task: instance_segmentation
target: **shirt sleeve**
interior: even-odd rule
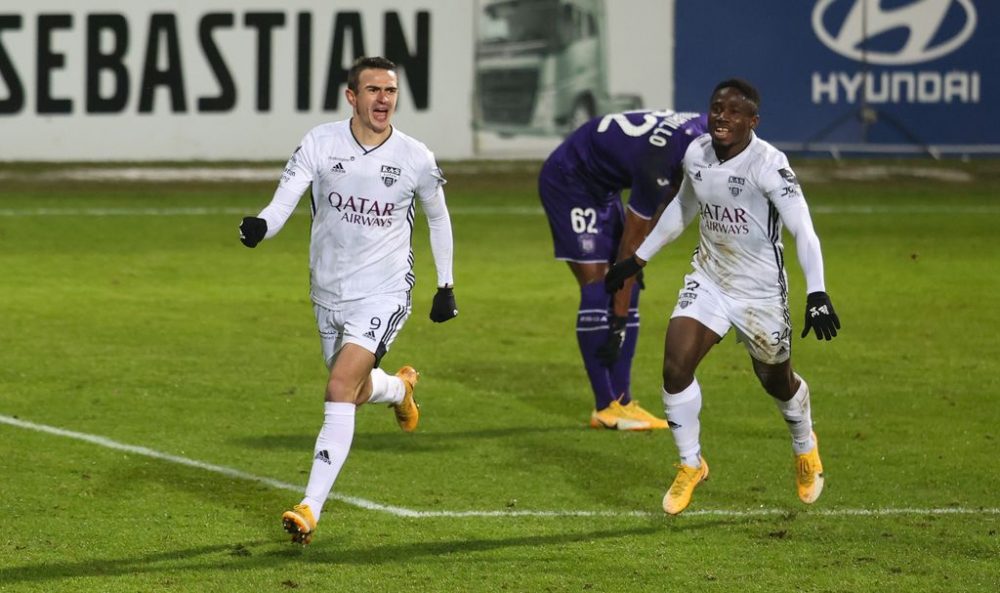
[[[672,193],[671,183],[677,181],[671,178],[671,168],[665,156],[665,150],[654,147],[647,147],[642,157],[636,165],[628,202],[628,208],[642,218],[648,220],[652,218],[665,199]]]
[[[437,286],[454,286],[453,271],[453,237],[450,216],[446,203],[443,187],[446,181],[441,170],[437,165],[432,154],[428,152],[429,160],[426,170],[421,174],[417,187],[418,197],[428,222],[430,243],[437,274]]]
[[[305,136],[291,156],[285,166],[280,180],[270,203],[262,210],[258,216],[267,222],[267,232],[264,239],[270,239],[279,232],[293,212],[301,197],[312,182],[314,169],[312,155],[315,144],[312,131]]]
[[[674,195],[683,179],[683,160],[687,150],[694,138],[700,135],[703,126],[698,126],[701,116],[695,115],[692,119],[681,119],[680,125],[675,128],[664,146],[659,146],[648,143],[637,173],[635,174],[628,205],[629,209],[644,219],[651,219],[662,205],[664,201]],[[672,114],[676,117],[682,117],[682,114]]]
[[[825,291],[824,267],[820,243],[812,222],[808,206],[798,181],[784,154],[780,154],[778,158],[772,160],[763,172],[760,182],[765,194],[777,210],[783,224],[795,240],[797,256],[805,278],[807,293]]]
[[[267,231],[265,235],[265,239],[269,239],[275,236],[281,229],[293,213],[295,208],[301,197],[302,193],[296,193],[291,190],[279,185],[276,189],[271,201],[259,214],[258,217],[264,219],[267,224]]]
[[[699,210],[697,198],[689,180],[685,174],[677,195],[666,208],[656,224],[636,251],[635,255],[645,261],[649,261],[660,249],[677,238],[694,218]]]

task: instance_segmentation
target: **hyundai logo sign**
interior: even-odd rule
[[[880,65],[900,65],[927,62],[944,56],[962,46],[973,35],[977,22],[977,14],[972,0],[918,0],[890,9],[882,9],[880,0],[855,0],[843,20],[837,18],[838,11],[830,11],[835,4],[845,4],[840,0],[819,0],[813,9],[812,18],[813,29],[822,43],[838,54],[857,61]],[[865,47],[873,40],[895,30],[906,30],[906,41],[891,50]],[[950,11],[955,4],[961,9],[961,27],[940,31]]]

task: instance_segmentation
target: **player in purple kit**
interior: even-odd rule
[[[590,427],[629,430],[667,429],[666,421],[647,412],[630,398],[630,375],[639,327],[639,284],[633,277],[615,294],[609,297],[602,282],[611,262],[632,256],[657,217],[676,192],[682,176],[681,162],[690,141],[707,130],[705,115],[665,111],[630,111],[596,118],[579,127],[548,157],[539,174],[539,191],[553,237],[556,258],[567,262],[581,289],[576,328],[578,345],[596,402],[590,420]],[[627,208],[622,203],[622,190],[629,190]]]

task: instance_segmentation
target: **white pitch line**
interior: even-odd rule
[[[114,216],[196,216],[219,215],[238,215],[247,213],[247,209],[233,208],[180,207],[157,208],[45,208],[23,209],[0,209],[0,216],[11,217],[77,216],[101,217]]]
[[[200,469],[229,477],[260,483],[274,488],[302,494],[304,488],[289,483],[248,473],[237,469],[208,463],[139,446],[125,444],[104,437],[31,422],[0,414],[0,423],[16,427],[92,443],[103,447]],[[339,494],[331,493],[331,498],[362,509],[382,512],[401,517],[420,518],[466,518],[470,517],[493,518],[533,517],[544,518],[577,517],[640,517],[663,516],[662,512],[637,511],[530,510],[464,511],[420,511],[392,505],[387,505],[361,498]],[[916,515],[1000,515],[1000,508],[979,508],[947,507],[943,508],[821,509],[809,510],[805,514],[825,517],[856,516]],[[759,508],[742,510],[704,509],[686,511],[683,516],[720,516],[731,517],[776,516],[789,515],[799,513],[791,510]]]
[[[109,208],[48,208],[0,209],[0,217],[20,218],[31,217],[65,216],[82,217],[145,216],[219,216],[246,215],[253,212],[244,208],[228,207],[167,207],[163,208],[125,207]],[[920,214],[935,215],[1000,215],[1000,206],[929,206],[913,205],[891,206],[859,206],[814,206],[810,208],[815,214],[830,215],[844,214],[853,215],[874,215],[879,214],[916,215]],[[512,206],[491,206],[475,207],[453,206],[448,209],[452,215],[467,216],[493,216],[502,215],[525,216],[544,216],[542,207]],[[308,215],[308,208],[299,208],[292,214],[301,215]]]
[[[46,208],[0,209],[0,217],[10,217],[14,218],[27,217],[69,216],[108,217],[115,216],[188,216],[243,215],[254,213],[252,209],[229,207],[174,207],[154,208],[134,207],[96,208]],[[518,215],[541,216],[545,213],[541,207],[500,206],[496,207],[449,207],[450,215]],[[298,215],[309,215],[308,207],[300,207],[292,213]]]

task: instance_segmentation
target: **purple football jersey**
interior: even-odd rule
[[[688,146],[693,139],[707,131],[707,117],[697,113],[683,113],[663,110],[659,111],[633,111],[602,116],[585,123],[572,133],[550,156],[548,161],[565,171],[569,171],[591,190],[591,196],[600,196],[608,202],[619,198],[621,190],[630,189],[629,208],[645,218],[652,217],[664,200],[676,190],[682,177],[682,160]]]

